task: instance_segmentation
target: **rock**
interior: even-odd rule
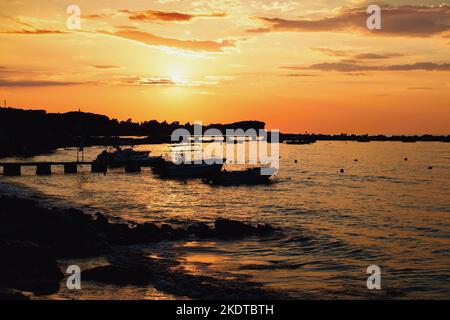
[[[29,300],[29,298],[21,293],[21,292],[7,288],[1,288],[0,286],[0,301],[9,300]]]
[[[104,230],[105,235],[106,235],[110,242],[114,243],[115,244],[132,244],[134,241],[133,236],[134,238],[133,233],[131,229],[127,224],[123,223],[109,223],[108,228]]]
[[[214,223],[215,227],[216,235],[221,238],[236,238],[248,236],[255,234],[256,228],[246,224],[239,221],[217,218]]]
[[[197,223],[193,225],[187,228],[189,229],[187,230],[189,234],[192,234],[200,238],[210,238],[214,236],[214,230],[204,223]]]
[[[169,233],[172,232],[172,226],[168,224],[162,224],[161,227],[161,231],[165,233]]]
[[[161,227],[162,234],[165,239],[176,240],[187,238],[189,235],[189,233],[187,229],[179,228],[174,228],[171,226],[167,224],[163,224]]]
[[[64,276],[60,270],[55,259],[48,250],[28,241],[6,241],[4,240],[0,242],[0,254],[2,261],[0,264],[0,286],[5,287],[34,292],[40,294],[53,293],[59,291],[59,283]]]
[[[146,223],[140,224],[136,226],[136,227],[132,229],[133,235],[133,237],[137,243],[158,242],[162,240],[163,240],[163,233],[162,231],[156,224],[147,222]]]
[[[104,215],[99,212],[98,212],[95,214],[97,225],[99,228],[107,226],[109,223],[109,219]]]
[[[275,228],[267,224],[258,224],[256,230],[259,235],[266,235],[274,233],[276,230]]]
[[[18,241],[30,241],[40,246],[47,248],[50,252],[58,257],[83,257],[95,255],[102,253],[108,250],[104,237],[99,233],[95,222],[90,216],[79,210],[75,209],[52,209],[41,207],[34,201],[12,197],[0,197],[0,239]]]
[[[151,272],[150,268],[143,265],[134,265],[125,267],[112,265],[108,265],[106,266],[102,266],[96,267],[92,269],[87,270],[82,273],[83,280],[92,281],[111,284],[124,286],[129,285],[144,285],[148,283]]]

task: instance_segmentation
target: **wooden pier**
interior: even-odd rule
[[[104,163],[88,162],[7,162],[3,163],[0,163],[0,167],[3,167],[3,176],[21,176],[22,167],[36,167],[36,175],[52,175],[52,167],[56,166],[60,166],[64,167],[64,174],[76,174],[78,171],[78,167],[84,165],[90,165],[92,173],[102,173],[106,174],[108,170],[108,165]],[[124,164],[125,172],[129,173],[141,171],[141,164],[137,163]]]

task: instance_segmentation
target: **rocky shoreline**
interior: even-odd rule
[[[58,259],[107,256],[108,264],[82,271],[82,280],[121,286],[134,285],[150,285],[161,291],[193,299],[268,299],[287,298],[283,294],[266,289],[262,285],[246,280],[220,279],[208,276],[190,274],[182,268],[176,259],[153,259],[138,248],[143,245],[150,249],[154,244],[164,241],[173,241],[195,239],[225,239],[234,240],[252,236],[263,237],[282,231],[269,225],[263,224],[254,225],[220,218],[215,220],[212,226],[204,223],[193,223],[185,227],[176,227],[166,224],[144,223],[140,224],[113,220],[99,212],[93,215],[85,213],[80,209],[48,207],[42,206],[38,201],[10,195],[0,195],[0,255],[2,259],[0,266],[0,299],[27,299],[23,292],[30,292],[36,295],[45,295],[57,293],[65,276],[58,263]]]

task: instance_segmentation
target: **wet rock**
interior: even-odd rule
[[[7,288],[1,288],[0,286],[0,299],[1,301],[8,300],[28,300],[30,299],[21,293],[21,292]]]
[[[266,224],[258,224],[257,227],[256,232],[257,230],[258,235],[269,235],[275,232],[276,230],[275,228],[270,225]]]
[[[233,220],[219,218],[216,219],[214,224],[215,226],[216,235],[221,238],[237,238],[241,237],[250,236],[256,233],[256,228],[242,222]]]
[[[46,248],[55,255],[59,257],[70,257],[89,256],[96,255],[107,250],[105,241],[99,233],[91,217],[76,209],[52,209],[41,207],[34,201],[12,197],[0,197],[0,239],[6,240],[23,241],[30,241],[41,246]]]
[[[136,285],[151,285],[158,290],[179,296],[188,297],[195,299],[277,299],[286,298],[286,296],[270,290],[263,288],[260,284],[247,281],[241,278],[232,279],[232,277],[225,279],[208,276],[190,274],[180,266],[178,259],[153,259],[134,253],[124,252],[125,255],[110,257],[111,265],[103,266],[98,267],[84,271],[82,276],[85,281],[93,281],[121,286]]]
[[[95,215],[96,219],[95,222],[96,220],[97,225],[100,229],[109,225],[109,220],[106,216],[99,212],[98,211]]]
[[[179,228],[174,228],[168,224],[164,224],[161,226],[161,230],[165,239],[174,240],[186,239],[189,235],[189,233],[187,229]]]
[[[60,280],[64,277],[58,266],[55,258],[49,251],[49,250],[29,241],[10,241],[0,240],[0,255],[2,263],[0,265],[0,287],[15,288],[21,290],[30,291],[40,294],[54,293],[58,291]]]
[[[163,240],[163,233],[162,231],[156,224],[147,222],[146,223],[140,224],[136,226],[136,227],[132,229],[133,235],[134,238],[137,243],[141,243],[156,242]]]
[[[112,243],[117,244],[131,244],[135,242],[133,231],[131,229],[127,224],[123,223],[110,223],[107,229],[103,230],[103,231],[107,237]]]
[[[200,238],[210,238],[214,236],[214,230],[210,228],[207,224],[203,223],[197,223],[189,227],[188,228],[188,233],[191,234],[192,234]]]
[[[161,230],[162,232],[167,234],[171,232],[172,232],[173,229],[171,225],[167,224],[162,224],[161,226]]]

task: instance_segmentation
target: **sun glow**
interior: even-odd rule
[[[178,72],[174,72],[169,75],[171,76],[169,76],[172,82],[177,85],[184,85],[188,84],[188,80],[184,77]]]

